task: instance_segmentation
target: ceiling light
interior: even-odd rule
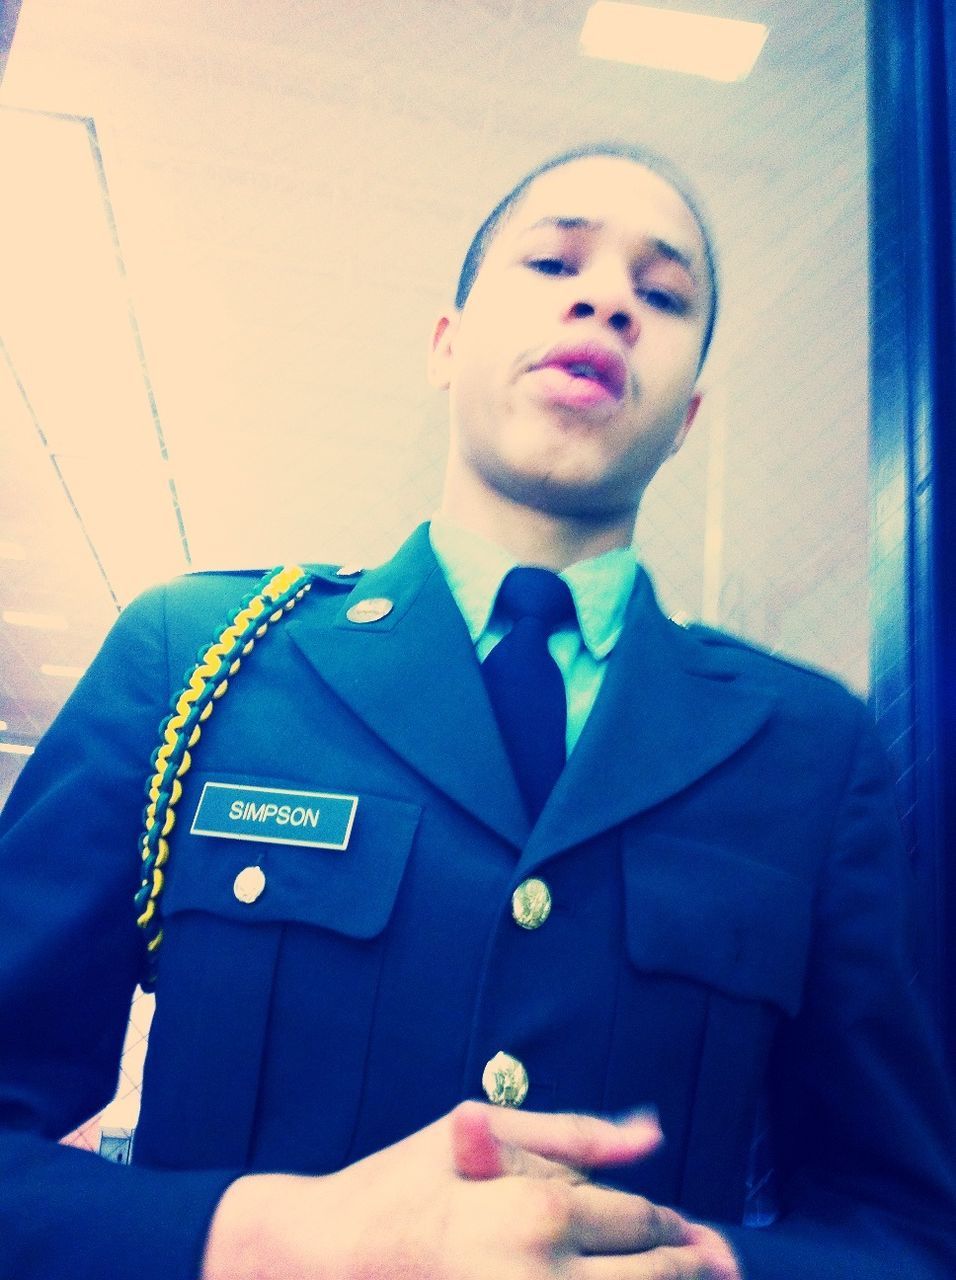
[[[45,663],[40,665],[40,670],[42,674],[60,678],[77,680],[84,674],[84,668],[80,667]]]
[[[0,742],[0,753],[14,754],[28,756],[33,754],[34,748],[25,744],[7,743]]]
[[[7,722],[3,720],[0,720],[0,732],[6,732],[9,727]]]
[[[0,540],[0,559],[18,560],[22,560],[26,558],[26,553],[23,547],[11,541],[4,541]]]
[[[590,56],[693,74],[724,82],[740,81],[750,73],[767,38],[768,29],[764,24],[720,18],[675,10],[663,10],[648,6],[598,0],[588,12],[580,38],[582,52]]]
[[[3,203],[4,244],[17,247],[3,256],[4,340],[19,380],[26,388],[60,479],[115,599],[125,603],[147,585],[187,569],[188,555],[152,395],[98,147],[90,121],[0,106],[0,144],[4,190],[16,191],[16,199]],[[0,535],[14,537],[17,530],[4,525]]]
[[[57,462],[62,478],[81,516],[84,530],[97,551],[111,587],[120,603],[126,603],[146,587],[183,572],[187,568],[166,469],[155,460],[146,460],[142,454],[114,452],[106,454],[58,455]]]
[[[27,627],[44,630],[66,630],[68,626],[67,620],[59,615],[46,614],[15,610],[4,610],[0,616],[5,623],[15,626]]]

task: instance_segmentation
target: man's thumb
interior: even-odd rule
[[[490,1120],[491,1109],[479,1103],[465,1101],[457,1106],[450,1115],[452,1157],[455,1171],[458,1175],[469,1179],[484,1180],[502,1176],[510,1172],[507,1147],[496,1138],[492,1131]]]

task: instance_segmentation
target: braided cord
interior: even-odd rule
[[[175,807],[182,793],[181,777],[189,770],[203,724],[213,712],[216,701],[225,694],[242,661],[272,625],[290,611],[312,586],[312,576],[300,566],[294,565],[271,571],[245,600],[223,631],[200,655],[173,703],[173,710],[160,726],[160,744],[150,760],[153,772],[148,783],[143,832],[140,843],[142,859],[142,881],[135,897],[138,925],[144,932],[146,943],[145,971],[140,984],[146,992],[154,989],[157,975],[158,952],[163,936],[159,906],[170,852],[169,840],[176,818]]]

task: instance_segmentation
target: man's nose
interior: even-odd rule
[[[633,345],[637,338],[639,329],[634,296],[631,290],[609,282],[602,287],[595,282],[590,288],[579,278],[579,289],[567,312],[567,318],[572,320],[594,318],[601,324],[615,330],[628,345]]]

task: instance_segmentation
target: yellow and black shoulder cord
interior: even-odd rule
[[[309,590],[316,575],[296,565],[269,571],[212,643],[200,653],[198,661],[188,674],[183,689],[173,698],[172,711],[160,726],[160,743],[152,758],[141,842],[142,880],[135,897],[138,926],[143,930],[146,943],[145,964],[140,986],[148,992],[156,987],[158,952],[163,937],[159,906],[170,849],[169,840],[175,821],[175,807],[182,793],[181,779],[191,766],[191,753],[200,739],[202,726],[212,713],[217,700],[223,696],[244,659],[272,625],[284,617]]]

